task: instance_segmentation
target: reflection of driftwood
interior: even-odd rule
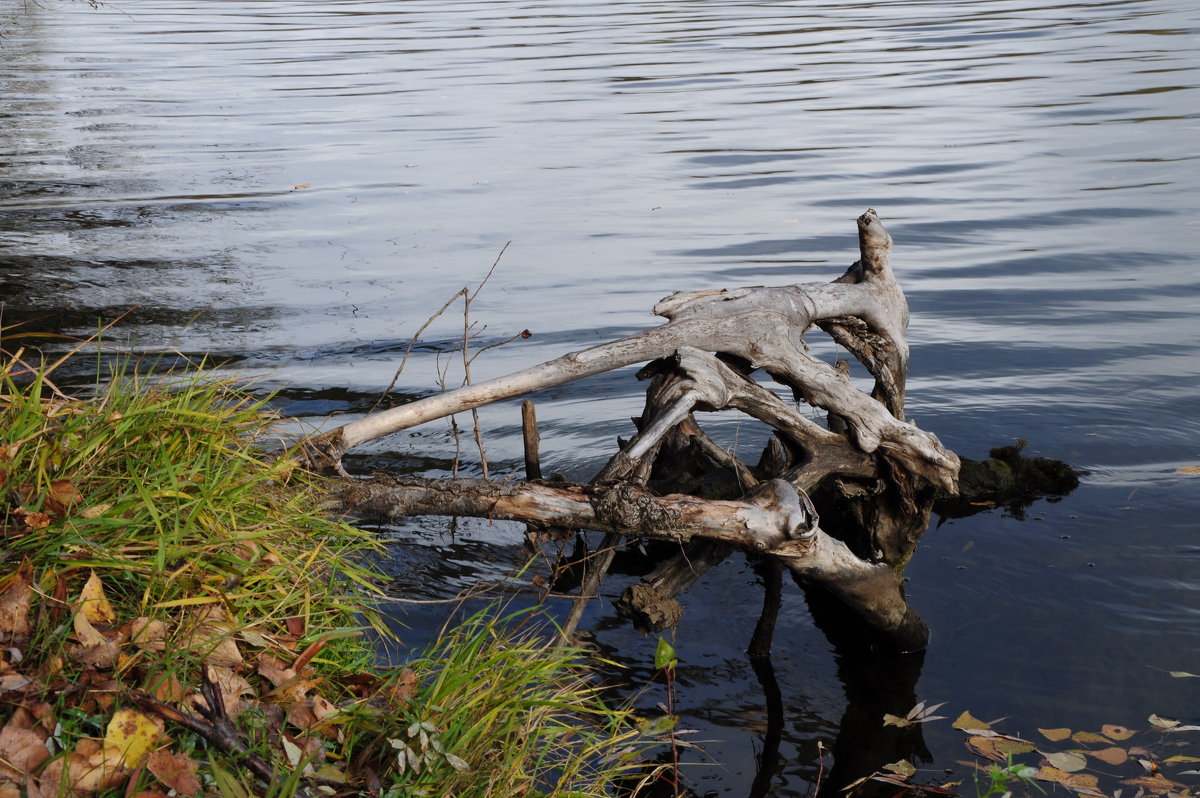
[[[668,323],[635,335],[564,356],[526,370],[366,416],[307,441],[311,464],[339,468],[343,452],[363,442],[431,420],[639,362],[652,362],[654,375],[637,435],[617,453],[590,488],[540,485],[502,486],[484,482],[357,484],[342,494],[346,509],[390,516],[422,513],[484,515],[555,527],[604,531],[605,543],[585,563],[580,597],[564,627],[569,635],[604,573],[622,535],[693,542],[690,550],[659,572],[655,592],[671,597],[734,545],[766,552],[806,580],[824,585],[906,647],[923,643],[924,626],[903,599],[896,576],[874,559],[896,564],[927,522],[933,492],[956,493],[960,461],[931,434],[904,420],[908,308],[890,266],[891,238],[872,210],[858,218],[860,259],[834,282],[675,294],[654,307]],[[805,492],[834,476],[845,489],[877,495],[870,519],[874,540],[863,560],[817,527]],[[737,409],[773,427],[776,437],[756,472],[710,440],[697,425],[694,412]],[[680,452],[730,474],[749,498],[734,502],[702,501],[692,496],[653,497],[641,488],[652,482],[659,492],[677,493],[678,480],[655,465],[663,450]],[[820,327],[857,358],[875,380],[870,396],[854,386],[846,369],[831,366],[809,355],[804,336],[813,327]],[[832,427],[827,429],[748,375],[761,369],[798,399],[828,411]],[[536,433],[527,426],[527,449],[536,447]],[[657,610],[666,622],[673,615],[669,607]]]

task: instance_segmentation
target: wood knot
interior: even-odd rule
[[[591,493],[589,500],[597,518],[614,528],[623,531],[652,530],[670,530],[682,527],[682,515],[678,511],[664,507],[646,491],[626,483],[617,483],[613,485],[597,487]]]

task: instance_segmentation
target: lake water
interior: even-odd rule
[[[281,389],[281,408],[310,424],[367,408],[391,380],[412,334],[460,287],[477,285],[511,241],[470,311],[483,348],[529,328],[534,336],[483,353],[471,367],[480,380],[655,324],[648,309],[671,291],[833,279],[857,256],[854,217],[873,206],[896,238],[895,267],[913,310],[908,414],[968,458],[1025,436],[1032,450],[1088,470],[1083,486],[1061,502],[1034,504],[1023,520],[994,511],[931,528],[907,572],[909,596],[934,631],[914,695],[1031,735],[1037,727],[1143,726],[1150,712],[1200,721],[1200,680],[1172,678],[1167,670],[1200,671],[1200,476],[1178,470],[1200,464],[1200,19],[1192,0],[1082,0],[1045,6],[1016,0],[843,2],[425,0],[208,3],[150,0],[106,5],[0,0],[0,289],[4,324],[77,335],[130,310],[113,338],[213,357]],[[699,794],[746,794],[766,730],[763,687],[743,652],[762,596],[754,570],[737,555],[692,589],[675,641],[681,661],[678,705],[714,762],[688,771]],[[802,595],[788,584],[772,660],[786,712],[777,766],[768,767],[771,795],[804,796],[847,711],[848,664],[814,626]],[[522,559],[514,527],[428,520],[394,527],[396,596],[434,600],[501,577]],[[642,403],[628,370],[540,394],[544,468],[584,480],[602,464]],[[441,422],[369,445],[354,466],[444,472],[454,441]],[[463,327],[461,305],[432,325],[396,385],[406,395],[432,392]],[[646,680],[654,648],[597,603],[587,621],[598,646]],[[518,413],[512,403],[481,412],[493,473],[519,471]],[[397,606],[409,642],[420,643],[445,615],[445,605]],[[963,758],[960,735],[943,722],[924,730],[935,769]],[[747,454],[762,435],[723,416],[715,433]]]

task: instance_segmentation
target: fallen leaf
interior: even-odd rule
[[[135,646],[144,651],[164,651],[166,647],[166,639],[168,628],[167,624],[163,621],[146,617],[138,617],[125,626],[125,630],[129,639]]]
[[[1177,678],[1200,678],[1200,675],[1188,672],[1182,671],[1167,671],[1171,676]]]
[[[1185,762],[1189,763],[1200,762],[1200,757],[1187,756],[1183,755],[1177,755],[1175,756],[1171,756],[1164,760],[1164,763],[1181,763]]]
[[[1089,755],[1106,763],[1112,765],[1119,765],[1127,761],[1129,757],[1126,750],[1118,747],[1110,747],[1102,749],[1088,752]]]
[[[1103,725],[1101,730],[1104,735],[1109,738],[1116,741],[1123,741],[1133,736],[1136,731],[1123,726],[1111,724]]]
[[[979,755],[996,762],[1006,762],[1011,756],[1035,750],[1035,746],[1027,741],[1001,735],[976,735],[968,738],[965,743],[970,750]]]
[[[415,671],[410,668],[405,668],[397,679],[389,685],[388,692],[391,700],[402,708],[407,706],[416,694],[419,680]]]
[[[257,694],[254,689],[245,679],[228,668],[219,666],[207,665],[208,678],[218,689],[227,714],[231,719],[236,717],[245,709],[246,705],[242,698],[256,698]],[[203,699],[197,694],[194,699],[203,703]]]
[[[110,747],[120,752],[120,764],[132,770],[139,768],[150,750],[154,748],[163,732],[162,721],[132,709],[121,709],[115,712],[107,727],[104,742],[106,748]]]
[[[1122,780],[1120,783],[1140,788],[1154,794],[1164,794],[1183,787],[1184,785],[1173,781],[1167,778],[1160,773],[1153,774],[1131,779]]]
[[[1200,474],[1200,466],[1184,466],[1176,469],[1176,473],[1196,474]]]
[[[195,609],[193,615],[195,625],[185,639],[184,645],[189,648],[196,648],[203,651],[207,664],[228,667],[235,667],[241,664],[243,660],[232,633],[232,626],[224,610],[220,605],[213,604]]]
[[[82,608],[75,612],[73,623],[76,638],[80,645],[68,647],[68,653],[78,661],[102,669],[111,668],[117,661],[120,653],[118,645],[93,627]]]
[[[916,768],[907,760],[903,759],[896,762],[883,765],[881,769],[887,771],[908,779],[916,773]]]
[[[147,768],[162,784],[182,796],[193,796],[203,788],[197,774],[199,764],[185,754],[175,754],[161,748],[150,753],[146,761]]]
[[[1065,728],[1045,729],[1039,728],[1038,731],[1047,739],[1056,742],[1066,739],[1072,735],[1072,730]]]
[[[174,704],[183,700],[186,694],[186,690],[176,675],[172,671],[162,675],[147,677],[146,686],[149,692],[161,703]]]
[[[969,711],[964,711],[952,724],[953,728],[968,732],[975,733],[983,731],[990,730],[990,724],[979,720],[973,716]]]
[[[58,480],[50,483],[44,505],[51,515],[58,517],[64,516],[73,505],[83,500],[83,496],[79,492],[71,480]]]
[[[110,625],[116,622],[116,614],[105,594],[103,583],[93,569],[83,588],[80,597],[80,603],[84,614],[90,623]]]
[[[1148,719],[1151,724],[1162,729],[1169,729],[1180,725],[1180,721],[1163,718],[1155,714],[1151,714]]]
[[[32,587],[32,567],[27,563],[23,563],[13,574],[3,581],[3,585],[0,589],[0,635],[29,635],[31,628],[28,619],[33,594]]]
[[[913,722],[907,718],[894,715],[890,713],[885,713],[883,717],[883,726],[894,726],[902,728],[913,725]]]
[[[1048,762],[1053,766],[1063,771],[1071,773],[1081,770],[1086,767],[1086,758],[1082,753],[1070,751],[1062,752],[1041,752]]]
[[[1071,739],[1082,744],[1107,743],[1108,739],[1102,735],[1092,732],[1080,731],[1072,735]]]
[[[30,729],[13,727],[7,724],[0,732],[0,775],[19,781],[39,767],[50,755],[42,737]]]
[[[101,503],[103,504],[94,505],[83,510],[80,514],[83,518],[91,520],[100,517],[109,511],[112,507],[113,503]]]

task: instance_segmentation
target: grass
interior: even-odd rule
[[[370,534],[323,512],[321,482],[289,458],[263,455],[272,417],[239,383],[197,370],[145,374],[127,363],[98,380],[89,398],[69,397],[52,383],[53,365],[28,365],[19,352],[0,356],[0,749],[0,794],[146,794],[289,795],[302,794],[600,796],[636,769],[637,756],[650,742],[634,734],[627,711],[609,709],[581,672],[582,653],[548,644],[529,615],[503,616],[496,611],[471,616],[406,668],[378,667],[374,638],[386,632],[375,613],[378,546]]]

